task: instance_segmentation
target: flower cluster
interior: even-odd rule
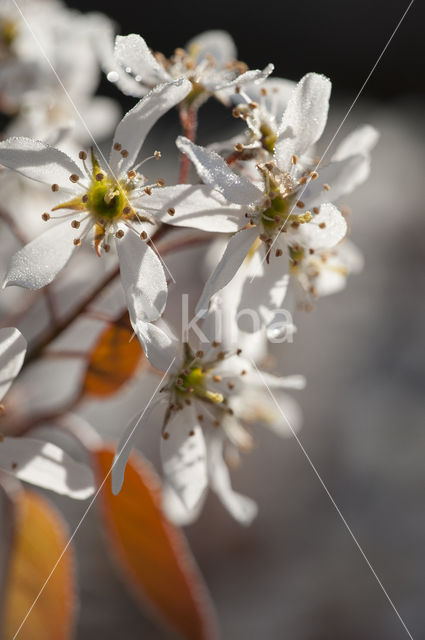
[[[301,389],[305,382],[301,375],[284,376],[270,369],[269,340],[295,334],[295,323],[278,323],[284,309],[291,318],[299,308],[310,309],[316,299],[344,288],[348,274],[362,268],[361,255],[348,238],[348,215],[340,200],[364,181],[370,172],[370,153],[378,137],[371,125],[357,129],[322,158],[316,149],[326,125],[331,87],[328,77],[310,72],[297,83],[271,76],[274,66],[252,70],[239,60],[230,35],[216,30],[199,35],[169,57],[151,50],[141,35],[113,36],[113,25],[102,16],[76,14],[53,2],[28,1],[29,31],[9,5],[0,12],[1,108],[10,120],[0,147],[1,182],[13,193],[1,201],[8,217],[23,228],[29,241],[12,254],[2,277],[3,285],[37,290],[51,286],[69,263],[75,274],[90,252],[100,258],[83,278],[87,279],[118,259],[122,290],[132,327],[159,382],[155,394],[145,400],[121,437],[112,471],[112,490],[119,493],[136,435],[156,416],[165,486],[163,503],[170,517],[184,524],[198,516],[209,486],[238,521],[248,524],[256,514],[256,503],[231,489],[229,470],[254,443],[253,428],[264,424],[283,436],[300,427],[300,408],[284,389]],[[4,438],[0,445],[0,465],[24,480],[82,499],[94,489],[90,469],[73,461],[58,447],[26,437]],[[185,294],[194,283],[173,280],[161,254],[161,240],[167,235],[178,245],[211,242],[204,270],[209,270],[189,327],[183,327],[181,340],[176,338],[175,310],[167,304],[169,288]],[[175,141],[180,157],[180,178],[167,186],[158,168],[172,162],[159,151],[142,151],[148,134],[160,118],[175,106],[179,114],[183,133]],[[197,111],[210,97],[220,100],[236,118],[237,133],[206,147],[196,144]],[[24,362],[25,340],[17,330],[6,328],[0,333],[0,390],[3,396]],[[117,121],[114,103],[94,95],[100,67],[119,90],[139,100],[116,126],[107,158],[95,140],[110,133]],[[30,188],[30,212],[21,210],[24,189]],[[248,308],[258,322],[237,322],[238,317]],[[33,225],[35,203],[40,203],[37,219],[46,224],[44,231]],[[199,260],[192,269],[200,278]],[[74,47],[74,34],[79,33],[79,46]]]

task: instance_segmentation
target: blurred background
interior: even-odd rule
[[[372,177],[346,201],[352,209],[352,238],[366,256],[364,272],[349,279],[347,291],[321,300],[311,313],[297,315],[298,332],[294,343],[276,351],[282,372],[306,374],[308,386],[297,398],[305,414],[300,439],[414,638],[425,637],[423,602],[425,590],[425,413],[424,406],[425,356],[424,332],[425,318],[425,220],[423,186],[425,159],[424,97],[425,75],[421,69],[425,54],[424,24],[425,5],[415,1],[335,142],[364,121],[380,130],[381,140],[373,153]],[[249,530],[235,524],[214,497],[210,497],[199,521],[186,532],[216,605],[224,640],[288,640],[401,640],[408,637],[295,439],[279,440],[271,433],[257,432],[257,447],[233,476],[235,488],[259,501],[260,514]],[[408,5],[405,1],[345,2],[300,0],[296,3],[211,2],[113,3],[74,0],[70,5],[83,11],[100,10],[116,20],[118,33],[140,32],[151,47],[168,54],[204,29],[228,29],[237,43],[240,59],[257,68],[273,61],[276,75],[296,80],[309,70],[328,74],[334,85],[329,123],[322,143],[325,149]],[[93,510],[76,538],[79,581],[82,590],[77,639],[87,640],[91,637],[159,640],[165,636],[148,621],[117,580],[105,546],[99,544],[99,522]],[[132,385],[121,397],[85,408],[85,414],[100,431],[115,435],[140,402],[140,386]],[[210,101],[200,112],[200,142],[226,138],[236,124],[223,107]],[[177,116],[169,113],[152,134],[149,143],[160,148],[177,133]],[[73,527],[82,515],[82,506],[53,496]],[[155,458],[155,431],[144,433],[139,443],[146,456]],[[100,92],[120,100],[124,110],[135,104],[103,80]],[[187,257],[177,257],[179,269],[193,272]],[[203,252],[189,256],[201,263]]]

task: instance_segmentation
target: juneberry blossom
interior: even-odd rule
[[[0,468],[21,480],[29,483],[75,499],[85,499],[94,493],[95,486],[92,472],[88,466],[75,461],[63,450],[51,443],[28,437],[6,437],[0,433]],[[0,332],[0,401],[4,398],[12,383],[20,371],[24,361],[27,344],[21,333],[16,328],[2,328]],[[1,404],[0,409],[7,414],[7,409]],[[2,420],[7,416],[0,416],[0,430]]]
[[[229,34],[219,29],[203,33],[189,41],[185,47],[176,49],[173,55],[169,58],[160,53],[152,53],[145,41],[140,35],[116,36],[113,58],[105,52],[104,66],[109,80],[115,83],[125,93],[139,98],[158,83],[169,82],[184,75],[191,83],[191,90],[185,100],[187,106],[200,106],[211,94],[228,104],[236,86],[263,80],[272,72],[274,67],[270,64],[263,70],[248,70],[247,65],[235,59],[237,54],[235,45]]]
[[[115,494],[121,490],[126,465],[139,429],[143,428],[154,410],[162,411],[161,430],[161,460],[168,487],[166,503],[172,515],[181,522],[191,522],[198,514],[210,486],[232,515],[243,524],[250,524],[258,509],[251,499],[237,493],[232,489],[226,460],[238,461],[240,452],[252,450],[254,440],[251,430],[253,425],[266,426],[284,436],[291,432],[287,423],[271,398],[265,385],[272,389],[282,409],[290,414],[290,425],[298,429],[300,418],[298,406],[282,389],[302,389],[305,383],[304,378],[298,375],[283,377],[259,371],[250,353],[250,348],[242,350],[228,341],[227,323],[218,321],[224,309],[216,300],[199,333],[190,340],[180,342],[159,326],[148,325],[149,341],[148,356],[154,367],[165,372],[163,384],[156,396],[130,424],[120,440],[112,472],[112,487]],[[143,345],[148,341],[145,333]]]
[[[345,237],[347,230],[346,220],[334,203],[367,178],[370,162],[369,153],[378,136],[372,127],[365,126],[351,134],[340,146],[329,164],[317,171],[312,154],[313,146],[320,137],[326,124],[331,83],[323,76],[311,73],[305,76],[299,83],[289,99],[274,146],[272,159],[255,165],[255,174],[248,177],[231,169],[223,158],[213,151],[196,145],[186,138],[180,137],[177,141],[177,147],[191,159],[203,183],[219,191],[230,202],[240,206],[244,213],[239,222],[239,231],[231,237],[218,265],[209,278],[199,301],[197,311],[205,310],[214,294],[230,282],[250,251],[260,251],[262,268],[251,280],[255,288],[260,291],[261,304],[271,310],[280,308],[287,290],[289,265],[302,251],[312,254],[333,248]],[[208,227],[202,219],[202,228],[214,232],[220,231],[220,226],[211,215]],[[178,208],[170,224],[180,224]],[[190,225],[196,227],[196,219],[192,217]]]
[[[158,86],[125,115],[116,129],[108,163],[92,149],[88,167],[88,155],[84,150],[79,153],[80,165],[60,150],[39,141],[20,137],[8,139],[0,143],[0,163],[27,177],[50,185],[52,192],[61,196],[61,201],[53,207],[52,212],[60,212],[58,216],[46,212],[41,216],[49,223],[54,218],[51,228],[36,238],[13,256],[2,286],[17,285],[31,289],[37,289],[49,284],[67,263],[86,237],[90,237],[99,256],[111,249],[111,242],[115,241],[120,264],[121,277],[131,315],[139,319],[152,320],[160,316],[165,305],[167,289],[163,268],[159,257],[146,241],[149,237],[145,227],[154,222],[140,210],[143,204],[156,189],[161,189],[164,183],[160,178],[153,184],[148,184],[147,179],[138,172],[137,157],[148,132],[162,114],[179,101],[190,91],[190,83],[185,78]]]

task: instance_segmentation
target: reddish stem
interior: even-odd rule
[[[197,129],[197,108],[191,107],[181,107],[179,110],[179,115],[183,133],[190,141],[195,142]],[[179,178],[179,184],[184,184],[187,182],[190,166],[190,160],[185,154],[181,154]]]

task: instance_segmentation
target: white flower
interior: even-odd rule
[[[76,462],[60,448],[50,443],[27,437],[5,437],[1,435],[0,440],[0,468],[14,475],[21,480],[75,499],[85,499],[94,493],[95,488],[93,475],[88,466]],[[24,360],[26,349],[26,341],[18,330],[13,328],[0,329],[0,400],[2,400],[21,368]]]
[[[42,48],[48,52],[49,63],[41,54],[38,45],[20,16],[17,17],[22,37],[30,40],[31,50],[38,56],[37,69],[31,81],[22,84],[22,93],[19,97],[17,114],[7,129],[7,136],[18,135],[40,139],[52,144],[57,144],[59,139],[71,131],[76,142],[83,145],[93,136],[97,139],[110,135],[119,118],[118,106],[110,98],[94,96],[100,80],[100,69],[95,44],[96,40],[105,38],[109,28],[109,19],[98,14],[82,14],[54,4],[56,11],[51,7],[46,20],[43,9],[36,19],[37,28],[36,35]],[[20,72],[17,67],[14,74],[15,81]],[[7,99],[9,86],[5,85],[4,89]],[[24,53],[29,46],[28,44],[21,53],[25,61]],[[34,62],[34,53],[30,59]],[[79,113],[84,119],[83,125]],[[39,24],[43,16],[44,22]]]
[[[298,254],[294,253],[290,269],[291,277],[295,291],[296,301],[300,307],[307,309],[311,308],[312,301],[317,298],[335,293],[345,288],[348,275],[352,273],[359,273],[363,267],[363,259],[362,255],[355,245],[348,239],[344,239],[341,243],[331,249],[313,253],[300,250]]]
[[[189,105],[199,105],[212,94],[228,104],[229,98],[227,90],[233,92],[235,87],[263,79],[273,71],[273,65],[269,65],[263,70],[247,70],[246,65],[236,60],[236,49],[232,39],[225,31],[206,31],[190,41],[184,49],[177,49],[169,60],[161,54],[153,54],[142,37],[138,35],[117,36],[113,59],[105,50],[106,59],[104,65],[109,80],[115,83],[124,93],[139,97],[145,94],[148,89],[162,82],[166,82],[183,75],[192,82],[192,90],[185,100]]]
[[[296,85],[293,81],[280,78],[268,78],[261,83],[251,83],[241,88],[237,87],[237,92],[233,94],[232,99],[235,105],[232,112],[234,117],[242,119],[247,128],[243,132],[236,135],[229,140],[211,144],[209,148],[220,153],[231,150],[234,152],[235,159],[244,160],[254,158],[258,160],[266,157],[274,152],[274,145],[277,139],[280,124],[289,99]]]
[[[148,219],[140,210],[158,185],[147,185],[146,180],[137,170],[136,160],[146,136],[159,117],[190,92],[190,83],[183,78],[174,82],[158,86],[125,115],[117,127],[107,167],[91,151],[91,169],[86,164],[87,152],[80,152],[81,167],[63,152],[38,141],[26,138],[12,138],[0,143],[0,163],[34,180],[49,184],[53,192],[65,191],[67,199],[53,207],[53,211],[68,210],[66,214],[59,216],[60,221],[16,253],[12,258],[3,286],[17,285],[32,289],[38,289],[51,282],[68,261],[86,236],[93,230],[95,247],[98,254],[109,250],[111,241],[115,238],[120,264],[121,277],[131,317],[148,321],[159,317],[165,305],[167,291],[165,275],[159,258],[144,240],[148,237],[141,222]],[[51,216],[45,212],[44,219],[49,220]]]
[[[346,220],[332,202],[351,191],[368,176],[369,168],[369,150],[376,143],[377,135],[373,128],[366,126],[353,133],[340,146],[330,164],[316,172],[309,154],[312,146],[319,139],[326,122],[330,89],[330,81],[318,74],[308,74],[299,83],[290,98],[281,123],[279,135],[275,143],[273,160],[257,166],[257,174],[252,180],[233,172],[218,154],[194,144],[185,138],[178,138],[177,145],[192,161],[200,177],[206,185],[217,189],[230,202],[241,206],[245,212],[244,222],[240,221],[240,230],[230,240],[221,260],[207,282],[197,308],[204,311],[214,294],[230,282],[250,251],[261,251],[264,270],[258,272],[253,283],[264,299],[262,303],[271,310],[280,308],[286,292],[288,264],[293,251],[323,251],[333,247],[345,237],[347,229]],[[220,225],[211,215],[208,228],[203,220],[202,228],[211,231],[220,231]],[[179,224],[180,215],[177,211],[170,224]],[[191,217],[190,226],[196,226],[196,217]],[[278,287],[279,295],[272,294]]]
[[[138,429],[142,428],[155,408],[161,406],[165,412],[162,427],[161,455],[164,472],[169,485],[168,508],[180,522],[192,520],[199,511],[209,485],[236,519],[248,525],[257,512],[255,502],[233,491],[225,458],[237,459],[239,451],[249,451],[254,443],[249,425],[263,424],[287,436],[288,431],[264,385],[264,381],[277,392],[278,401],[286,406],[288,398],[281,390],[287,388],[304,388],[303,376],[280,377],[266,373],[259,376],[253,361],[237,348],[230,349],[215,340],[217,325],[213,316],[221,311],[215,306],[202,328],[206,341],[201,343],[205,350],[193,347],[187,342],[179,344],[158,327],[148,325],[140,339],[147,355],[154,366],[168,373],[159,394],[128,427],[119,444],[112,473],[112,486],[115,493],[119,492],[123,482],[125,468]],[[296,426],[299,421],[299,411],[291,411]],[[293,401],[289,400],[289,410],[293,409]],[[173,495],[181,502],[176,505]]]

